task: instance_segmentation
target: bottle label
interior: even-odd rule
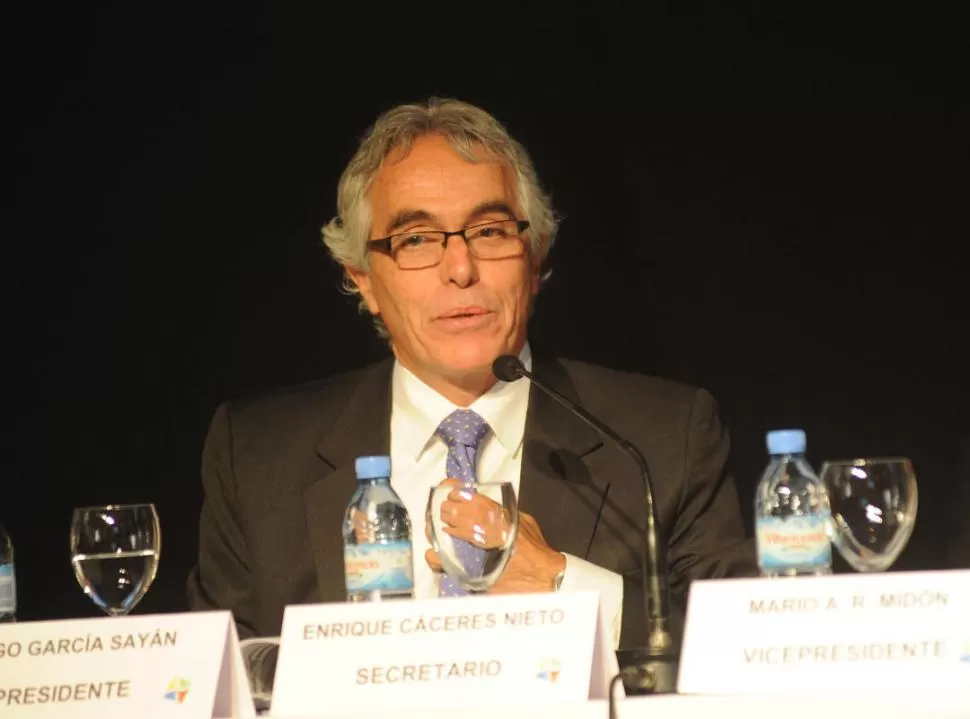
[[[13,613],[16,609],[16,590],[14,568],[14,564],[2,564],[0,567],[0,613]]]
[[[412,547],[409,540],[395,542],[351,545],[344,546],[346,587],[348,593],[375,591],[409,591],[413,589]]]
[[[759,567],[768,570],[780,570],[795,568],[829,567],[831,563],[831,544],[828,532],[829,518],[828,514],[817,514],[812,516],[776,517],[762,517],[756,519],[756,532]]]

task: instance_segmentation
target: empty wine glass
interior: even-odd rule
[[[905,458],[862,458],[825,462],[822,467],[821,477],[828,491],[834,528],[833,542],[842,556],[857,572],[874,572],[885,571],[893,564],[907,544],[913,531],[917,511],[918,497],[916,477],[910,460]]]
[[[111,616],[123,616],[132,610],[146,593],[155,578],[161,549],[161,535],[159,519],[154,504],[132,504],[98,506],[74,509],[70,538],[72,563],[76,578],[83,590],[97,606]]]
[[[466,486],[444,483],[431,490],[426,508],[426,521],[432,546],[439,558],[446,574],[469,593],[485,593],[501,575],[511,555],[518,529],[518,510],[514,488],[510,482],[483,483]],[[450,511],[456,501],[467,501],[468,507],[463,509],[460,521]],[[468,556],[468,550],[477,555],[477,560]],[[455,536],[456,532],[467,536],[467,540]],[[466,499],[462,500],[457,497],[460,492]]]

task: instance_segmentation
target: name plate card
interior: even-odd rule
[[[134,717],[205,719],[216,717],[255,717],[255,712],[239,650],[236,628],[229,612],[203,612],[0,624],[0,715],[6,719],[59,717],[110,719],[130,719]]]
[[[475,696],[474,707],[492,703],[498,707],[533,702],[544,704],[607,698],[610,679],[618,672],[616,657],[599,610],[598,594],[591,592],[491,596],[487,595],[455,598],[288,606],[285,611],[271,709],[272,716],[318,715],[327,712],[359,712],[395,709],[467,706],[468,696]]]
[[[838,575],[815,577],[694,581],[691,586],[677,691],[690,694],[764,694],[802,690],[857,693],[880,688],[896,692],[927,690],[967,693],[970,708],[970,570]]]

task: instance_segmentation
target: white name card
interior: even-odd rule
[[[807,689],[824,692],[856,692],[879,689],[901,692],[916,690],[966,691],[970,709],[970,571],[959,570],[765,579],[712,580],[692,582],[681,659],[678,692],[693,694],[765,694]]]
[[[342,603],[288,606],[285,611],[271,709],[272,716],[321,715],[328,712],[426,708],[452,708],[466,706],[467,696],[475,696],[474,706],[530,703],[583,702],[607,697],[609,680],[618,672],[616,657],[600,613],[598,594],[589,592],[467,597],[366,603]]]
[[[228,611],[0,624],[0,715],[6,719],[59,717],[111,719],[130,719],[134,717],[202,719],[256,716],[239,650],[235,625]]]

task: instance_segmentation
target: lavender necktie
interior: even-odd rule
[[[446,468],[447,476],[459,479],[464,483],[473,485],[477,482],[476,467],[477,454],[482,441],[490,429],[486,421],[472,410],[456,410],[443,420],[435,432],[446,442],[448,450]],[[480,575],[484,566],[485,550],[477,547],[468,542],[455,539],[456,553],[468,573],[472,575]],[[447,575],[442,575],[440,581],[439,596],[462,596],[468,593]]]

